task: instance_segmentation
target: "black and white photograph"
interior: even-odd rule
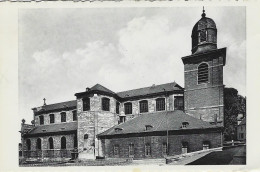
[[[19,145],[19,166],[117,166],[158,165],[246,165],[246,6],[229,7],[195,6],[197,7],[129,8],[101,8],[57,9],[53,8],[23,9],[18,10],[18,66],[19,114],[21,126],[17,140]]]

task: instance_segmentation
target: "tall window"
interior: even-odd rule
[[[75,109],[73,112],[72,110],[73,116],[73,121],[77,121],[77,111]]]
[[[124,104],[125,114],[132,114],[132,104],[133,103],[129,102]]]
[[[151,156],[151,147],[149,143],[148,142],[145,146],[145,156]]]
[[[102,98],[102,110],[106,111],[110,111],[110,99],[108,98]]]
[[[116,113],[119,114],[119,109],[120,103],[118,102],[116,102]]]
[[[79,147],[77,145],[77,138],[78,137],[74,136],[74,148],[75,148]]]
[[[206,31],[204,30],[203,29],[200,33],[200,42],[202,42],[206,41]]]
[[[165,110],[165,98],[160,98],[156,99],[156,111],[161,111]]]
[[[174,109],[177,110],[183,110],[184,108],[184,101],[183,96],[175,96],[174,103]]]
[[[148,112],[148,101],[146,100],[142,100],[144,101],[140,101],[139,104],[140,109],[140,113]]]
[[[61,149],[66,149],[66,137],[63,136],[61,139]]]
[[[50,149],[54,149],[53,138],[51,136],[48,140],[49,146],[48,144],[49,148]]]
[[[188,153],[188,142],[182,142],[182,154]]]
[[[119,154],[119,145],[114,145],[114,156],[118,156]]]
[[[198,84],[205,83],[209,82],[208,81],[208,77],[209,73],[208,64],[204,63],[203,63],[199,65],[198,68]]]
[[[29,139],[26,140],[27,150],[31,150],[31,140]]]
[[[61,122],[66,122],[66,112],[61,112]]]
[[[50,119],[50,123],[55,123],[55,121],[54,114],[51,114],[49,115]]]
[[[163,155],[167,155],[168,154],[168,150],[167,143],[163,143],[162,148]]]
[[[40,117],[39,115],[40,125],[42,125],[44,124],[44,116],[42,114]]]
[[[129,144],[129,156],[134,156],[134,144]]]
[[[37,150],[41,150],[41,139],[39,137],[36,142],[36,148]]]
[[[90,98],[86,97],[87,98],[83,98],[83,111],[87,111],[90,110]]]

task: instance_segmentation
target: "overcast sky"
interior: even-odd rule
[[[74,93],[85,91],[85,87],[91,87],[98,83],[116,92],[176,81],[179,85],[184,86],[184,69],[181,57],[191,55],[191,32],[194,25],[201,17],[202,7],[180,8],[115,8],[77,9],[23,9],[19,11],[19,111],[21,119],[25,118],[28,123],[32,120],[33,114],[31,108],[41,106],[43,102],[42,98],[47,98],[47,104],[56,103],[75,99]],[[246,96],[246,16],[244,7],[205,7],[207,17],[212,18],[216,23],[218,31],[218,48],[227,47],[227,60],[224,69],[224,84],[228,87],[235,87],[241,95]]]

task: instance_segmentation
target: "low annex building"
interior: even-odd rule
[[[21,129],[23,158],[71,158],[73,152],[78,154],[78,159],[93,159],[97,157],[126,158],[130,157],[135,158],[157,158],[196,151],[204,149],[214,148],[222,146],[222,134],[224,119],[224,111],[223,96],[224,92],[223,77],[223,68],[226,62],[226,48],[217,49],[217,30],[215,22],[211,19],[206,17],[203,9],[202,18],[195,24],[192,30],[192,54],[188,56],[182,57],[184,68],[184,75],[185,87],[183,88],[175,82],[120,92],[116,93],[105,87],[99,84],[75,94],[76,100],[48,105],[47,106],[44,99],[44,105],[39,107],[33,108],[34,118],[32,125],[26,124],[23,120]]]

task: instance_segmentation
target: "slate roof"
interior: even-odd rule
[[[100,91],[107,92],[112,94],[116,94],[114,92],[103,86],[99,84],[97,84],[92,87],[91,88],[92,91]]]
[[[120,92],[117,93],[118,96],[123,98],[128,97],[133,97],[137,96],[148,95],[158,93],[162,93],[172,91],[183,91],[183,88],[176,83],[174,82],[170,82],[172,83],[169,83],[147,87],[136,89]]]
[[[40,110],[48,111],[62,109],[67,108],[71,108],[75,107],[76,109],[76,104],[77,104],[76,100],[71,100],[73,101],[69,101],[58,103],[46,105],[40,107],[34,108],[32,109],[37,109],[37,111],[42,111]]]
[[[77,129],[77,122],[70,122],[68,123],[63,123],[47,125],[41,125],[34,128],[30,131],[29,131],[27,135],[34,135],[48,133],[66,132],[71,131],[76,131]]]
[[[121,134],[140,133],[145,132],[162,131],[166,131],[167,129],[167,120],[168,122],[168,131],[175,130],[179,130],[198,129],[219,128],[220,126],[210,124],[209,122],[206,122],[188,115],[184,113],[185,112],[178,110],[174,110],[176,111],[168,111],[145,114],[139,116],[130,120],[115,126],[99,134],[98,136],[105,136]],[[189,124],[185,129],[181,128],[182,124],[182,122],[188,122]],[[146,125],[151,125],[152,127],[149,131],[145,131]],[[115,129],[118,128],[123,130],[116,132]]]

